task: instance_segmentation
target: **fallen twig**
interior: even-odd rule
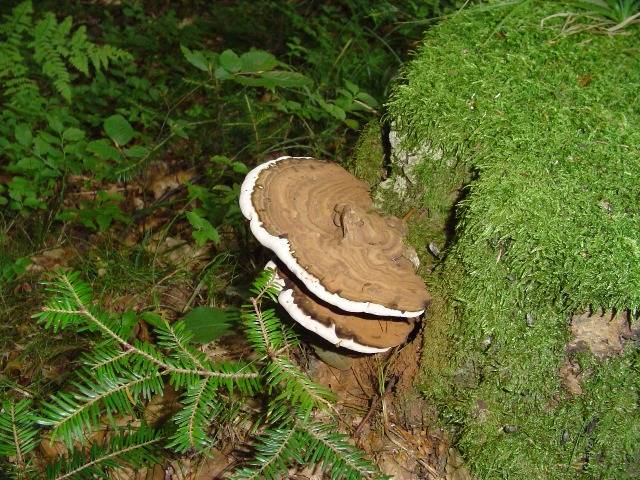
[[[382,395],[377,395],[372,402],[370,407],[367,413],[360,423],[356,429],[354,433],[354,437],[359,437],[364,427],[368,422],[385,396],[390,392],[397,382],[398,379],[395,375],[388,380],[385,390]]]

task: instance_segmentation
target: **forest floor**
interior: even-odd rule
[[[46,330],[35,319],[50,294],[42,283],[53,280],[60,271],[76,271],[93,287],[97,303],[106,311],[126,316],[151,311],[174,323],[195,307],[235,308],[248,298],[248,285],[264,263],[265,252],[251,240],[237,207],[237,187],[248,167],[283,154],[306,154],[348,163],[361,127],[381,116],[388,86],[409,51],[421,39],[424,24],[412,23],[415,18],[429,19],[441,12],[434,2],[419,2],[405,10],[390,8],[387,2],[371,2],[364,11],[359,2],[331,2],[324,6],[222,1],[215,12],[201,12],[187,1],[176,8],[142,3],[129,7],[106,1],[81,9],[73,2],[10,2],[0,7],[3,20],[0,41],[4,49],[12,32],[19,36],[60,26],[58,36],[46,42],[72,42],[65,36],[83,26],[98,45],[109,43],[127,52],[130,58],[112,60],[110,67],[85,78],[64,57],[57,84],[41,72],[47,56],[36,53],[25,69],[37,92],[16,99],[2,114],[0,166],[0,326],[0,399],[27,399],[37,405],[73,383],[83,355],[99,342],[92,333]],[[452,440],[436,425],[437,414],[416,389],[423,337],[419,332],[410,342],[386,355],[356,357],[344,371],[325,364],[306,345],[295,354],[296,364],[313,379],[337,394],[336,410],[341,430],[385,472],[398,479],[470,479]],[[233,427],[206,455],[166,453],[165,460],[150,468],[112,470],[113,479],[220,479],[252,456],[250,425]],[[117,417],[115,423],[122,426],[141,421],[160,425],[180,407],[180,393],[167,386],[162,394],[135,405],[140,418]],[[250,347],[241,333],[197,347],[212,359],[242,358]],[[29,460],[39,469],[67,455],[67,447],[44,432]],[[84,441],[96,446],[107,438],[114,419],[104,414],[101,427]],[[131,341],[156,341],[149,324],[139,319],[134,327]],[[290,469],[290,478],[322,479],[320,469]],[[31,14],[10,17],[13,6],[31,12],[41,29],[15,27],[31,20]],[[6,465],[21,464],[21,455],[0,458],[0,478]],[[39,42],[20,37],[25,55]],[[10,101],[10,90],[0,75],[0,87]],[[74,17],[73,24],[62,24],[67,15]]]
[[[337,395],[336,410],[341,428],[385,473],[399,480],[465,480],[471,478],[460,455],[448,434],[438,426],[437,413],[418,391],[423,335],[421,329],[407,343],[384,354],[346,356],[325,364],[308,344],[297,355],[297,363],[314,381],[327,387]],[[55,272],[82,265],[88,257],[102,263],[95,274],[104,280],[127,282],[127,287],[116,293],[106,291],[101,300],[103,307],[114,312],[141,311],[151,302],[156,303],[165,318],[179,318],[193,306],[206,303],[203,282],[196,283],[186,272],[198,271],[216,260],[214,251],[176,233],[157,235],[148,246],[154,257],[153,267],[161,272],[150,287],[141,291],[136,287],[135,278],[123,277],[141,272],[132,266],[128,273],[120,261],[128,257],[127,250],[140,243],[145,233],[157,226],[171,223],[174,211],[158,210],[124,233],[118,244],[117,260],[119,264],[117,280],[109,279],[114,265],[101,258],[104,238],[71,228],[58,237],[49,236],[49,245],[29,258],[30,264],[5,302],[16,300],[4,313],[16,320],[25,316],[24,312],[36,312],[42,305],[32,295],[40,289],[39,283],[55,276]],[[0,371],[5,385],[24,390],[27,395],[37,395],[35,388],[55,389],[73,377],[74,365],[80,353],[90,345],[85,338],[60,334],[50,337],[34,322],[12,323],[12,332],[3,339],[5,343],[16,342],[1,355]],[[241,428],[204,457],[191,455],[172,456],[167,462],[135,471],[128,469],[114,471],[111,478],[145,480],[200,480],[226,477],[249,453],[241,443],[250,439],[247,432]],[[101,185],[101,189],[117,191],[132,205],[143,202],[145,196],[168,199],[195,175],[178,164],[156,162],[150,172],[123,187],[117,183]],[[230,335],[200,348],[215,359],[236,358],[246,355],[249,349],[244,335]],[[169,387],[162,395],[154,397],[144,408],[144,418],[159,421],[174,413],[179,402],[179,393]],[[46,437],[38,449],[39,461],[45,464],[67,451],[61,442],[50,442]],[[307,468],[291,468],[289,479],[323,479],[322,470]],[[68,186],[77,197],[91,196],[94,191],[83,189],[75,178]],[[143,341],[151,339],[148,327],[142,322],[137,325],[136,337]],[[218,277],[226,290],[233,294],[234,283],[225,277]],[[336,362],[345,364],[335,368]]]

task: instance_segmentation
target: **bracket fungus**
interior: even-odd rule
[[[275,271],[275,281],[279,289],[278,301],[291,317],[305,328],[315,333],[336,346],[363,353],[379,353],[404,342],[415,326],[417,318],[411,318],[381,317],[367,314],[347,312],[341,310],[313,296],[300,281],[282,266],[270,261],[264,267]]]
[[[249,172],[241,187],[240,206],[243,214],[250,222],[251,231],[259,242],[273,251],[281,263],[277,269],[282,290],[278,300],[294,319],[336,345],[366,353],[382,351],[403,342],[431,299],[423,282],[416,273],[404,242],[405,228],[401,219],[379,214],[374,209],[368,186],[335,163],[307,157],[281,157],[260,165]],[[374,323],[379,331],[390,335],[375,334]]]

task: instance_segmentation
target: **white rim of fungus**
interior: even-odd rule
[[[403,311],[389,308],[383,305],[370,302],[362,302],[346,299],[337,294],[327,291],[319,279],[304,269],[294,257],[287,239],[271,235],[264,227],[252,203],[252,193],[261,172],[271,167],[281,160],[290,159],[309,159],[314,157],[301,157],[283,156],[259,165],[249,172],[242,184],[239,198],[239,202],[242,213],[250,222],[250,228],[253,234],[260,243],[273,251],[276,255],[294,275],[303,282],[306,287],[315,295],[326,302],[348,312],[359,313],[366,313],[379,316],[406,317],[410,318],[419,316],[423,313],[424,309],[416,311]]]
[[[270,261],[265,265],[265,269],[270,269],[274,270],[274,283],[279,287],[280,291],[278,297],[278,301],[291,317],[305,328],[315,333],[336,346],[362,353],[380,353],[389,350],[391,347],[382,348],[372,347],[360,344],[351,339],[345,339],[338,337],[335,328],[335,323],[328,327],[310,316],[306,313],[295,303],[293,290],[284,288],[285,284],[284,280],[278,273],[274,262]]]

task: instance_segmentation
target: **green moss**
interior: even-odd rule
[[[382,143],[381,127],[380,123],[377,119],[371,121],[364,127],[352,154],[347,163],[346,167],[352,174],[368,183],[373,188],[379,183],[384,173],[384,169],[383,165],[385,157],[384,149]]]
[[[637,474],[640,437],[638,352],[630,347],[624,355],[601,364],[592,359],[581,396],[571,398],[562,388],[557,369],[564,363],[568,315],[589,305],[636,310],[640,307],[640,109],[640,28],[629,28],[626,35],[611,36],[583,34],[561,36],[550,18],[541,29],[540,20],[569,7],[559,2],[525,1],[469,10],[444,21],[428,33],[425,42],[394,91],[388,110],[410,150],[426,143],[443,151],[441,160],[426,156],[421,171],[420,208],[434,218],[455,215],[455,235],[450,233],[445,262],[427,281],[444,301],[433,314],[432,325],[427,324],[424,392],[440,407],[443,419],[458,429],[459,444],[479,478],[630,478]],[[434,357],[446,351],[448,362],[438,362]],[[427,232],[423,245],[438,237]],[[534,324],[527,326],[527,313]]]

